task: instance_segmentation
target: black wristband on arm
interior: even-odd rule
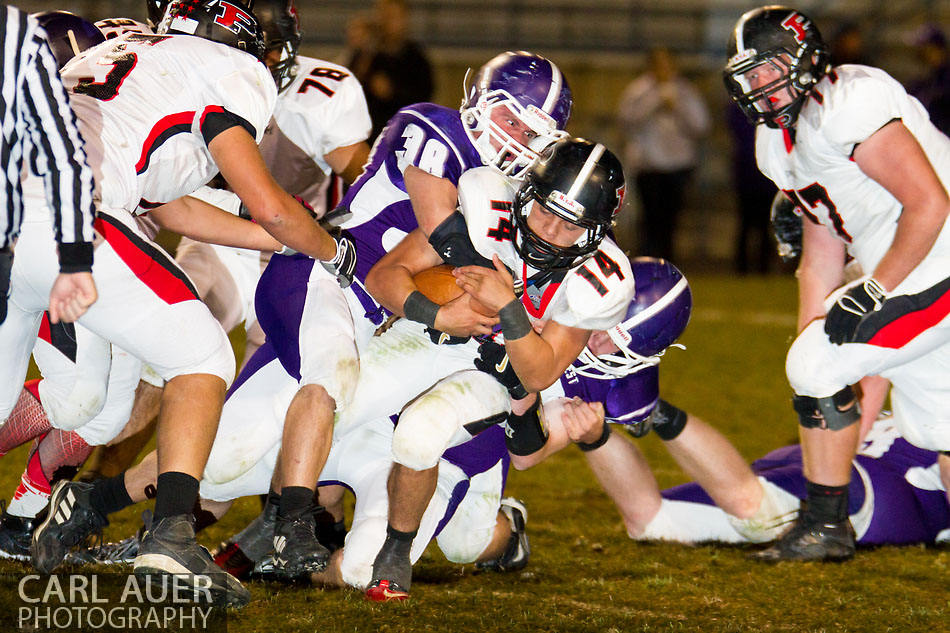
[[[93,244],[89,242],[78,242],[76,243],[60,243],[58,246],[58,253],[61,273],[90,272],[93,264]]]
[[[431,328],[435,329],[435,319],[440,306],[426,297],[419,291],[415,289],[406,299],[403,306],[403,310],[406,318],[426,325]]]
[[[498,314],[502,331],[506,341],[516,340],[524,337],[532,331],[532,326],[527,314],[520,300],[515,298],[500,309]]]
[[[509,413],[505,426],[506,444],[509,451],[515,455],[523,456],[532,454],[543,448],[547,441],[548,433],[540,414],[540,397],[538,397],[530,408],[522,414]]]
[[[608,441],[611,433],[610,425],[604,421],[603,426],[603,430],[601,436],[593,442],[588,443],[580,442],[576,442],[577,446],[584,452],[589,452],[601,447]]]

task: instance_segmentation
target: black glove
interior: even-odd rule
[[[886,299],[883,287],[873,277],[868,277],[862,282],[858,283],[847,290],[835,303],[827,313],[824,330],[832,343],[838,345],[855,341],[857,331],[862,323],[871,313],[879,311],[883,306]]]
[[[337,252],[333,259],[326,261],[320,261],[324,268],[336,277],[342,288],[346,288],[352,283],[357,259],[355,245],[351,239],[341,233],[331,234],[337,245]]]
[[[507,388],[512,398],[517,399],[525,398],[528,394],[510,363],[504,346],[492,341],[486,341],[479,346],[479,357],[474,360],[474,364],[477,369],[492,376],[500,383]]]
[[[772,230],[777,243],[778,253],[784,262],[791,262],[801,253],[802,243],[803,220],[795,205],[783,192],[779,191],[775,196],[771,207],[770,220]]]

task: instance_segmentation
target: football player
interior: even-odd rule
[[[339,202],[335,195],[341,184],[350,184],[361,172],[370,150],[366,143],[371,124],[362,88],[347,68],[322,60],[297,55],[301,38],[297,13],[292,0],[265,0],[254,3],[253,11],[261,24],[265,38],[265,61],[279,89],[275,110],[260,144],[261,155],[278,184],[288,192],[304,199],[319,218],[324,216],[328,206]],[[265,338],[254,312],[254,295],[258,280],[271,254],[226,247],[183,238],[176,252],[176,261],[194,282],[200,296],[227,332],[244,321],[246,332],[245,363]],[[148,440],[150,432],[138,432],[126,445],[106,447],[96,458],[95,469],[109,477],[128,468]],[[140,388],[141,404],[123,434],[144,428],[157,416],[159,399],[144,383]],[[240,198],[217,191],[205,190],[202,199],[240,214]],[[150,15],[154,3],[149,1]]]
[[[178,267],[139,231],[131,215],[148,211],[168,229],[204,239],[219,240],[261,250],[276,248],[281,243],[324,260],[343,278],[352,266],[352,250],[317,226],[308,213],[275,183],[264,166],[256,146],[273,109],[277,92],[263,62],[263,37],[256,19],[238,3],[226,3],[236,22],[227,29],[214,22],[223,0],[212,3],[191,1],[170,6],[160,36],[130,34],[94,47],[65,66],[62,74],[83,125],[88,151],[96,166],[101,197],[97,228],[104,241],[99,247],[103,284],[113,289],[99,311],[88,313],[83,325],[151,364],[167,382],[159,425],[160,470],[155,523],[148,529],[136,566],[137,573],[202,572],[214,570],[214,563],[193,539],[190,512],[234,367],[229,341]],[[36,528],[31,549],[35,566],[50,572],[61,560],[67,548],[104,523],[110,507],[122,501],[125,489],[108,479],[101,487],[63,481],[53,490],[47,519]],[[185,196],[220,170],[247,205],[259,228],[249,233],[248,223]],[[4,370],[23,374],[31,345],[21,333],[29,332],[39,320],[31,303],[24,301],[13,328],[0,330],[3,351],[11,356]],[[212,595],[220,603],[242,605],[250,596],[233,578],[218,576],[212,584]],[[38,286],[45,280],[44,249],[38,244],[23,273]],[[33,238],[46,239],[40,226]],[[202,37],[178,35],[198,32]]]
[[[517,433],[525,444],[538,440],[538,391],[552,385],[583,349],[592,330],[602,330],[619,323],[633,294],[633,279],[627,258],[606,235],[622,202],[624,182],[621,164],[603,145],[579,139],[562,139],[548,149],[517,191],[495,170],[484,168],[469,171],[460,179],[458,228],[490,267],[466,266],[455,269],[458,284],[467,293],[439,307],[418,291],[413,275],[449,259],[432,247],[421,229],[410,234],[374,266],[367,279],[368,290],[388,309],[404,317],[380,337],[390,346],[391,368],[372,372],[367,379],[378,412],[402,412],[393,438],[394,465],[390,481],[390,513],[386,541],[377,558],[367,596],[375,600],[407,599],[411,577],[409,548],[438,477],[438,459],[447,447],[464,443],[481,430],[506,418],[511,406],[508,391],[490,376],[471,368],[479,350],[477,341],[437,346],[448,337],[492,336],[491,321],[469,319],[472,297],[486,314],[497,314],[509,361],[522,386],[509,424],[528,428]],[[360,420],[360,406],[353,406],[354,418],[342,417],[339,426]],[[534,331],[532,321],[546,321],[540,334]],[[515,295],[515,278],[523,292],[520,298]],[[446,241],[440,252],[456,248]]]
[[[299,521],[310,523],[312,499],[318,475],[329,451],[335,415],[343,417],[357,385],[359,350],[385,318],[385,311],[363,286],[370,266],[418,226],[435,235],[453,235],[452,229],[437,231],[444,222],[452,226],[460,175],[483,164],[510,175],[522,175],[543,147],[562,135],[571,107],[570,91],[557,66],[538,55],[522,52],[500,54],[480,69],[460,111],[426,103],[406,107],[392,118],[376,143],[365,170],[345,195],[337,214],[348,218],[340,225],[356,244],[358,258],[354,281],[341,301],[331,279],[307,257],[275,256],[268,265],[257,288],[256,305],[258,320],[286,370],[300,381],[300,392],[287,413],[279,468],[275,472],[274,490],[281,493],[276,542],[279,546],[277,564],[285,574],[322,568],[329,554],[309,528],[292,528]],[[298,76],[300,90],[333,90],[340,73],[315,69],[306,76]],[[490,325],[492,319],[470,312],[470,318]],[[463,255],[473,250],[460,242],[455,248]]]
[[[947,391],[950,329],[950,277],[950,230],[945,222],[950,206],[945,183],[950,181],[950,141],[931,124],[927,113],[894,79],[879,69],[857,65],[831,66],[829,51],[813,21],[799,11],[772,5],[750,11],[738,20],[729,41],[724,81],[733,99],[757,127],[756,150],[759,169],[793,200],[808,220],[803,226],[798,327],[801,332],[789,351],[785,369],[795,394],[793,403],[799,419],[807,483],[807,508],[775,546],[760,553],[761,560],[842,560],[854,555],[854,536],[848,521],[848,487],[858,435],[859,408],[851,386],[864,376],[879,375],[892,381],[895,422],[905,439],[918,446],[938,450],[950,449]],[[841,287],[846,253],[857,260],[866,275]]]

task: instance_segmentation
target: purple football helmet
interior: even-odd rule
[[[544,148],[568,134],[563,131],[569,119],[572,103],[571,92],[566,80],[554,63],[538,55],[522,51],[501,53],[478,70],[470,86],[466,87],[460,110],[465,131],[486,165],[499,169],[504,175],[522,179]],[[526,146],[512,138],[498,125],[490,119],[493,111],[504,106],[537,135]]]
[[[60,69],[70,60],[83,51],[105,41],[105,37],[94,24],[77,15],[64,11],[50,11],[33,14],[36,19],[46,32],[48,43]]]
[[[635,283],[635,297],[630,303],[622,322],[606,331],[611,340],[618,348],[617,352],[596,356],[585,347],[573,369],[580,375],[600,379],[609,379],[630,374],[659,363],[659,358],[667,348],[675,342],[685,329],[689,321],[692,305],[692,294],[687,280],[677,268],[664,259],[642,257],[631,260]]]

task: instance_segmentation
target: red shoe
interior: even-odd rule
[[[399,585],[389,580],[378,580],[371,583],[365,593],[366,600],[377,602],[404,601],[409,599],[409,591],[404,589]]]
[[[233,542],[228,542],[223,544],[214,552],[213,557],[214,562],[225,571],[240,580],[247,580],[254,566],[254,562],[250,560],[237,544]]]

